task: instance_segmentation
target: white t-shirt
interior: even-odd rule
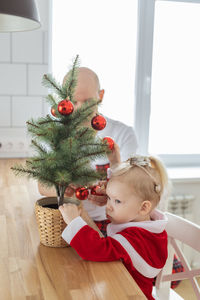
[[[118,121],[113,120],[108,118],[104,116],[106,119],[107,123],[106,127],[102,130],[98,132],[98,136],[102,138],[108,136],[112,138],[118,145],[120,149],[121,159],[123,161],[127,160],[131,155],[136,153],[137,147],[138,146],[136,136],[134,131],[132,127],[126,125]],[[82,202],[85,209],[88,213],[90,217],[94,220],[98,221],[105,220],[106,218],[105,210],[105,206],[99,206],[95,205],[89,201],[87,200],[82,201]],[[104,159],[99,159],[95,161],[95,165],[103,165],[108,163],[109,162],[107,158],[102,158]]]

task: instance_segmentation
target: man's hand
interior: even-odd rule
[[[97,187],[96,189],[96,193],[101,194],[103,195],[92,195],[91,193],[88,197],[88,201],[89,200],[94,204],[100,206],[102,206],[106,205],[107,201],[106,188],[107,183],[106,181],[102,181],[97,184],[101,187],[99,188]]]
[[[80,210],[77,205],[69,203],[64,203],[63,205],[59,207],[59,209],[61,213],[66,224],[68,224],[74,219],[79,216],[80,216]]]
[[[75,185],[71,184],[69,184],[65,191],[65,194],[64,195],[68,197],[72,197],[73,196],[75,191],[77,187]]]
[[[114,165],[115,165],[119,164],[121,162],[120,151],[119,147],[114,141],[114,148],[113,148],[111,153],[107,154],[110,164],[111,169]]]

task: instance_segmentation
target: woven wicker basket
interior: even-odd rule
[[[35,205],[35,211],[38,228],[40,237],[40,241],[43,245],[51,247],[65,247],[69,246],[62,238],[61,236],[62,232],[66,226],[66,223],[65,223],[59,210],[57,209],[45,207],[44,206],[55,204],[57,203],[57,198],[55,197],[47,197],[38,200]],[[68,202],[66,198],[64,202]],[[70,199],[69,202],[71,202]]]

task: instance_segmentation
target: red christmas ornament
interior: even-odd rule
[[[92,127],[96,130],[101,130],[105,128],[106,126],[106,120],[103,116],[99,115],[97,115],[93,117],[91,121],[91,123]]]
[[[77,188],[75,192],[76,197],[80,200],[86,200],[89,194],[89,192],[87,188],[83,187],[79,188]]]
[[[106,140],[109,148],[111,150],[115,149],[114,148],[114,142],[112,138],[108,137],[104,137],[103,140]]]
[[[56,110],[53,106],[51,109],[51,113],[55,118],[56,116]]]
[[[94,195],[100,196],[104,194],[97,193],[96,190],[96,189],[101,187],[98,185],[96,185],[92,187],[91,190],[91,194]]]
[[[61,101],[58,104],[58,108],[57,108],[59,113],[62,115],[68,115],[72,113],[74,109],[74,107],[71,101],[66,99]]]

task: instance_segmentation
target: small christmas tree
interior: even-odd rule
[[[75,100],[73,95],[77,84],[78,66],[78,56],[77,56],[69,73],[65,83],[61,85],[50,75],[44,75],[43,80],[43,84],[52,90],[53,93],[45,97],[51,106],[51,114],[36,120],[31,119],[27,124],[28,130],[32,137],[32,144],[36,152],[35,156],[26,160],[25,166],[19,165],[15,165],[12,169],[17,175],[21,174],[25,174],[29,177],[36,179],[44,185],[48,187],[54,186],[57,194],[58,206],[63,205],[65,191],[69,184],[72,183],[78,186],[90,185],[96,181],[103,178],[105,174],[100,173],[93,169],[91,165],[91,161],[104,156],[109,149],[107,143],[96,136],[96,131],[91,127],[85,125],[93,116],[94,110],[99,103],[98,99],[92,99],[84,103],[81,107],[76,110],[73,107]]]

